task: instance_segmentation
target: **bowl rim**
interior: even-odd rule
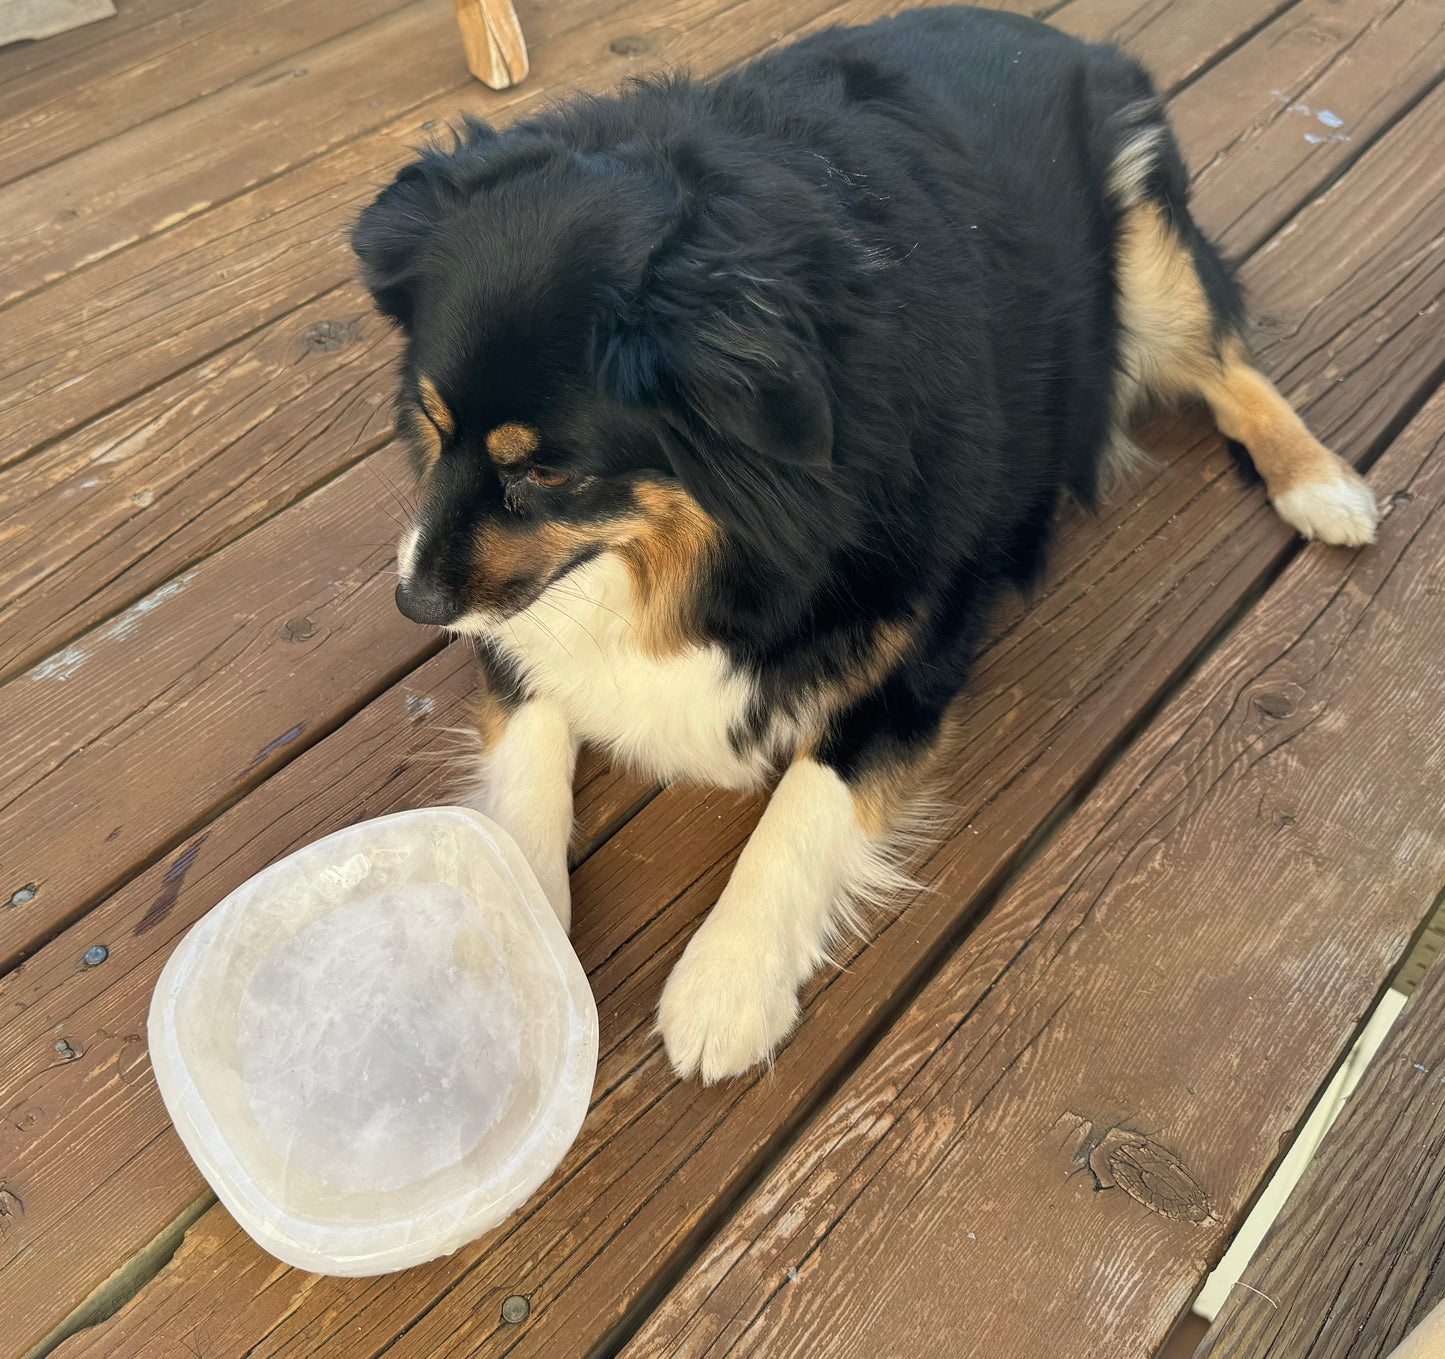
[[[297,848],[236,886],[190,928],[174,948],[155,985],[148,1017],[148,1040],[152,1066],[162,1099],[183,1145],[224,1206],[260,1246],[290,1265],[320,1273],[355,1277],[390,1272],[447,1254],[501,1222],[536,1191],[572,1146],[585,1118],[595,1081],[598,1051],[598,1013],[584,969],[519,846],[503,828],[470,807],[447,805],[398,811],[348,825]],[[519,1149],[472,1190],[417,1217],[381,1217],[374,1222],[342,1224],[306,1217],[280,1207],[244,1168],[205,1100],[181,1049],[174,1018],[187,970],[198,958],[243,893],[250,895],[298,855],[353,842],[380,825],[437,818],[462,819],[487,846],[515,885],[534,936],[550,958],[559,987],[567,1002],[566,1059],[528,1121],[528,1130],[549,1121],[558,1131],[556,1158],[542,1157],[525,1174],[518,1174]]]

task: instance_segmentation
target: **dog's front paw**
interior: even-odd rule
[[[799,1009],[795,987],[769,971],[755,949],[742,949],[722,931],[709,931],[708,922],[698,931],[668,979],[660,1002],[658,1026],[669,1058],[679,1077],[699,1076],[708,1084],[742,1073],[755,1064],[766,1062],[797,1021]]]

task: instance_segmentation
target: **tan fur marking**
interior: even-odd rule
[[[1313,437],[1292,407],[1264,375],[1254,368],[1240,344],[1233,342],[1227,345],[1222,372],[1202,390],[1221,432],[1246,446],[1273,499],[1299,486],[1332,480],[1341,475],[1340,460]]]
[[[1121,324],[1119,384],[1114,396],[1115,443],[1120,448],[1129,418],[1146,398],[1201,397],[1208,403],[1221,433],[1245,445],[1280,515],[1305,536],[1353,546],[1372,541],[1377,512],[1367,486],[1350,466],[1318,442],[1272,383],[1252,365],[1238,337],[1217,337],[1212,313],[1189,252],[1155,205],[1142,201],[1125,213],[1118,236],[1119,315]]]
[[[473,582],[485,603],[497,599],[511,582],[526,579],[539,581],[550,576],[563,567],[570,556],[580,548],[595,543],[594,535],[579,527],[553,522],[527,530],[489,526],[482,528],[477,541]]]
[[[957,748],[960,724],[950,711],[945,717],[934,740],[926,749],[902,756],[871,772],[850,788],[855,814],[862,829],[870,836],[881,839],[896,834],[912,820],[920,822],[920,810],[941,799],[947,770],[954,764],[948,757]],[[923,816],[922,821],[937,821],[942,818]]]
[[[495,693],[488,688],[481,697],[475,715],[475,725],[480,739],[482,755],[490,755],[500,741],[507,728],[509,715],[505,707]]]
[[[448,436],[454,432],[455,422],[453,417],[432,381],[425,376],[418,379],[418,389],[421,403],[425,414],[443,436]]]
[[[1210,307],[1189,252],[1155,205],[1146,201],[1131,208],[1120,223],[1117,247],[1117,271],[1119,295],[1121,391],[1116,398],[1116,417],[1123,422],[1146,397],[1175,398],[1200,392],[1205,383],[1218,377],[1221,365]]]
[[[618,544],[618,551],[631,576],[638,603],[643,648],[656,658],[677,652],[695,638],[694,610],[699,572],[716,545],[718,535],[715,523],[683,489],[651,482],[641,482],[634,491],[642,514],[630,536]]]
[[[832,713],[853,702],[879,685],[896,666],[913,640],[920,620],[914,619],[907,623],[883,622],[876,626],[869,650],[850,671],[829,685],[825,693],[825,701]]]
[[[540,446],[540,440],[535,430],[519,423],[506,423],[493,429],[486,437],[487,452],[494,462],[504,466],[511,466],[523,461],[537,451]]]
[[[422,473],[429,471],[439,458],[442,446],[442,437],[434,423],[421,412],[413,408],[408,408],[409,422],[412,435],[422,460]]]

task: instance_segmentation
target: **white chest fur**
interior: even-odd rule
[[[488,640],[520,667],[530,689],[560,703],[574,732],[586,741],[607,746],[626,763],[663,779],[681,779],[728,787],[754,787],[766,777],[770,764],[763,752],[738,753],[729,740],[729,732],[743,726],[753,698],[752,681],[735,670],[719,647],[694,646],[660,659],[649,655],[640,647],[631,579],[622,564],[606,553],[553,585],[530,608],[487,631]]]

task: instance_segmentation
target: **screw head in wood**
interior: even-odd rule
[[[530,1313],[530,1303],[527,1297],[520,1295],[512,1295],[505,1299],[501,1313],[503,1321],[509,1324],[518,1324],[526,1320]]]
[[[97,944],[87,949],[83,956],[83,962],[88,967],[96,967],[108,960],[108,947],[102,944]]]

